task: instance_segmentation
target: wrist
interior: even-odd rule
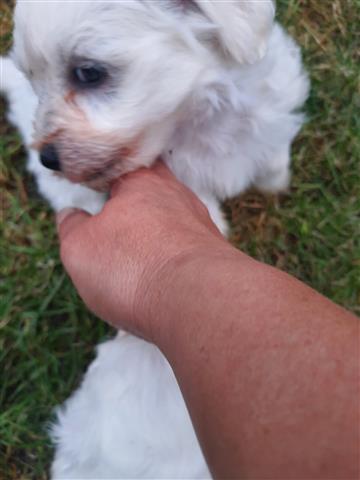
[[[252,259],[233,247],[222,239],[206,245],[200,245],[174,256],[165,263],[154,274],[142,300],[142,323],[144,327],[146,338],[160,347],[168,344],[171,336],[176,335],[176,331],[186,328],[186,324],[191,322],[191,317],[199,312],[205,312],[210,298],[212,307],[214,307],[213,296],[217,294],[219,289],[226,289],[230,281],[231,275],[249,262],[256,263]]]

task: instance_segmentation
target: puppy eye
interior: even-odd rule
[[[85,87],[95,87],[99,85],[106,79],[107,75],[107,71],[102,66],[98,65],[88,64],[90,65],[84,65],[77,67],[73,68],[72,73],[72,77],[74,82],[79,85]]]

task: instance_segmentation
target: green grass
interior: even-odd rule
[[[233,226],[232,242],[257,258],[282,268],[303,280],[338,303],[360,313],[360,124],[356,114],[360,106],[359,87],[360,70],[357,55],[360,47],[357,29],[360,22],[359,2],[343,0],[281,0],[279,17],[303,47],[304,59],[311,76],[312,90],[307,106],[308,122],[294,145],[293,154],[294,175],[290,195],[266,198],[253,192],[228,202],[225,207]],[[46,431],[53,407],[67,397],[76,385],[93,354],[93,345],[110,333],[109,329],[86,311],[64,273],[59,260],[52,212],[37,194],[33,181],[25,171],[25,155],[18,136],[5,122],[0,121],[0,187],[1,191],[0,258],[0,475],[1,479],[46,479],[51,452]],[[1,52],[7,51],[11,41],[11,10],[7,2],[0,0]],[[2,102],[1,119],[6,110]]]

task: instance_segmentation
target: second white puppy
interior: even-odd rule
[[[125,172],[152,164],[160,154],[179,179],[189,186],[205,203],[215,223],[225,234],[226,226],[219,205],[224,198],[238,194],[251,185],[272,191],[286,188],[289,180],[290,146],[304,118],[298,111],[308,95],[308,79],[302,68],[299,49],[275,21],[272,1],[133,0],[118,2],[77,1],[51,1],[45,2],[19,1],[16,8],[13,59],[2,59],[2,86],[10,101],[10,119],[21,131],[29,151],[29,168],[35,175],[41,192],[56,210],[73,205],[95,213],[102,208],[109,182]],[[185,406],[171,369],[156,347],[129,335],[119,334],[115,339],[100,345],[97,358],[90,367],[80,388],[59,412],[54,434],[57,444],[52,478],[207,478],[209,473],[199,447]]]

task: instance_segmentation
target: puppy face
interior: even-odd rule
[[[272,1],[258,2],[228,2],[181,0],[125,0],[117,2],[95,1],[78,2],[50,0],[46,2],[18,1],[15,13],[14,53],[15,61],[28,77],[39,100],[35,126],[35,147],[41,152],[44,165],[59,171],[71,181],[84,183],[98,190],[106,190],[110,182],[121,174],[142,166],[149,166],[167,145],[180,119],[184,118],[186,104],[194,93],[212,82],[217,72],[231,63],[254,62],[263,55],[273,19]]]

